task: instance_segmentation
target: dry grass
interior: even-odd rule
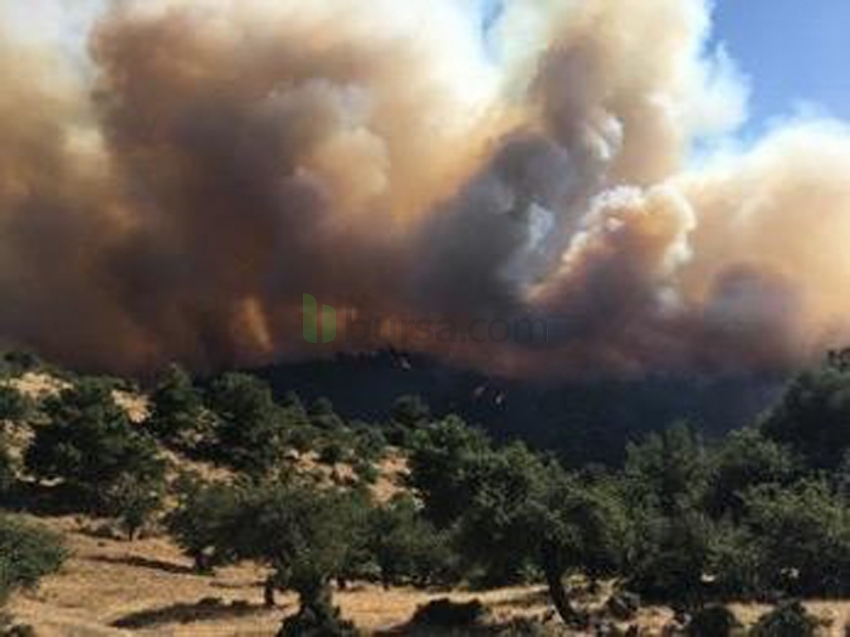
[[[70,384],[45,373],[27,372],[17,378],[12,379],[8,381],[8,385],[12,387],[25,396],[34,400],[40,400],[50,396],[56,395],[66,388],[70,387]]]
[[[61,573],[46,578],[37,591],[17,595],[10,604],[10,610],[18,621],[31,624],[44,637],[131,634],[189,636],[274,635],[284,616],[294,611],[297,599],[291,594],[279,595],[277,608],[269,610],[262,607],[262,583],[266,570],[251,563],[217,570],[215,577],[197,575],[191,571],[191,562],[166,538],[148,538],[133,542],[95,537],[87,531],[98,526],[95,522],[66,517],[40,521],[66,534],[72,554]],[[366,631],[386,630],[407,622],[417,606],[446,593],[396,589],[386,591],[371,585],[355,585],[351,590],[337,593],[336,598],[344,613]],[[479,594],[455,592],[450,596],[460,601],[478,597],[493,610],[496,619],[512,617],[518,614],[539,614],[545,610],[544,598],[537,589],[512,588]]]
[[[293,594],[279,595],[276,609],[263,608],[262,583],[268,573],[261,567],[250,563],[219,569],[213,577],[194,574],[191,563],[168,538],[156,537],[129,542],[108,537],[97,537],[98,521],[72,517],[42,519],[38,521],[65,534],[72,554],[61,573],[46,578],[37,591],[17,594],[8,607],[17,620],[35,626],[38,635],[50,637],[117,635],[220,636],[243,635],[274,636],[283,618],[294,611],[297,601]],[[409,589],[383,590],[373,585],[357,584],[347,591],[337,591],[335,598],[345,614],[367,633],[387,631],[405,625],[418,606],[445,595],[459,602],[478,598],[490,609],[494,623],[522,616],[540,617],[551,613],[545,591],[540,587],[509,588],[485,592],[426,592]],[[828,624],[824,634],[841,636],[850,617],[850,602],[812,601],[806,606]],[[661,635],[672,614],[667,608],[642,608],[638,620],[642,635]],[[769,609],[764,606],[735,604],[732,609],[748,625]]]
[[[149,416],[149,402],[147,397],[123,391],[113,390],[112,395],[113,399],[118,406],[124,409],[130,421],[137,424],[143,422]]]
[[[218,570],[215,576],[199,576],[192,571],[191,564],[168,539],[156,537],[129,542],[93,535],[98,522],[67,517],[39,520],[66,535],[72,554],[61,573],[46,578],[37,591],[15,595],[9,609],[18,621],[31,624],[44,637],[119,635],[218,636],[245,635],[274,636],[283,618],[294,611],[297,599],[291,594],[279,595],[276,609],[263,608],[261,584],[267,572],[257,565],[243,564]],[[385,591],[373,585],[357,585],[348,591],[337,591],[336,598],[346,616],[368,633],[396,628],[408,621],[418,606],[447,593],[399,589]],[[501,622],[520,616],[542,616],[550,611],[545,591],[538,587],[504,589],[479,593],[454,591],[447,595],[458,602],[478,598],[492,611],[493,622]],[[850,602],[809,602],[808,609],[831,623],[827,635],[843,635],[843,627],[850,617]],[[644,608],[638,617],[642,635],[660,635],[673,614],[666,608]],[[768,608],[754,605],[733,605],[734,612],[749,625]]]

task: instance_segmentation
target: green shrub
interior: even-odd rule
[[[0,497],[9,494],[12,490],[17,481],[17,470],[16,463],[9,450],[4,440],[0,436]]]
[[[362,484],[369,485],[374,485],[378,480],[380,476],[380,472],[371,461],[358,458],[353,465],[353,469],[356,475]]]
[[[773,610],[761,617],[752,629],[750,633],[752,637],[814,637],[818,631],[818,620],[807,612],[801,603],[795,601],[782,604]]]
[[[740,625],[735,616],[727,607],[718,605],[711,605],[699,610],[694,614],[687,627],[687,636],[692,637],[730,637],[738,631]]]
[[[323,464],[332,466],[345,461],[347,454],[344,446],[339,440],[328,440],[320,449],[318,460]]]
[[[418,607],[411,620],[411,624],[415,626],[423,626],[446,629],[470,628],[481,624],[488,617],[488,611],[481,601],[477,599],[466,602],[455,602],[448,598],[440,598]]]
[[[0,516],[0,606],[6,601],[11,593],[18,589],[35,588],[42,577],[59,570],[67,554],[62,541],[59,536],[42,528],[4,516]]]
[[[162,507],[164,486],[162,481],[147,481],[131,474],[122,474],[110,488],[106,495],[106,510],[108,514],[118,519],[129,540],[134,540],[139,531],[152,521],[156,513]]]
[[[7,385],[0,385],[0,421],[9,421],[16,422],[24,419],[29,413],[31,406],[30,401],[16,389]]]

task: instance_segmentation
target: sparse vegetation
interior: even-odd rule
[[[545,584],[551,603],[565,622],[576,628],[637,620],[639,603],[671,604],[687,619],[692,634],[736,634],[740,629],[722,603],[792,596],[844,597],[850,594],[850,439],[798,421],[823,418],[842,428],[841,395],[850,389],[850,373],[832,359],[822,371],[808,372],[794,383],[766,420],[717,440],[705,439],[691,426],[681,423],[629,443],[623,467],[570,467],[519,442],[500,444],[454,415],[436,418],[418,397],[397,400],[387,423],[347,422],[327,400],[316,400],[308,411],[294,393],[277,403],[268,385],[247,374],[226,374],[200,387],[181,368],[171,367],[153,388],[144,421],[135,425],[115,393],[133,390],[133,384],[116,379],[78,377],[33,400],[10,386],[0,392],[0,410],[15,432],[15,448],[0,452],[0,491],[16,490],[23,499],[34,478],[48,491],[60,486],[73,489],[78,511],[114,517],[130,540],[145,530],[166,534],[191,558],[197,572],[209,575],[218,567],[249,560],[269,569],[262,592],[267,604],[274,604],[276,591],[295,591],[300,603],[280,629],[280,635],[354,635],[357,629],[338,609],[333,596],[353,582],[375,581],[384,588],[470,585],[483,589],[507,585]],[[17,570],[3,562],[6,591],[29,586],[61,564],[63,554],[54,537],[21,541]],[[759,621],[756,635],[787,634],[786,626],[815,626],[798,607],[785,604]],[[403,458],[407,477],[387,496],[380,496],[383,458]],[[175,467],[196,462],[200,470],[166,478],[165,449]],[[590,611],[579,592],[608,590],[597,603],[602,611]],[[35,532],[4,519],[0,525],[24,536]],[[41,542],[45,552],[25,553]]]

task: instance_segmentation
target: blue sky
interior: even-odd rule
[[[821,109],[828,114],[850,120],[850,0],[716,0],[714,38],[725,43],[727,49],[745,75],[749,76],[752,84],[751,115],[754,125],[761,126],[773,118],[791,114],[802,104],[806,108]]]
[[[744,74],[750,78],[752,87],[750,130],[758,130],[775,118],[795,114],[801,107],[850,120],[850,0],[715,0],[714,44],[723,43]],[[53,30],[64,41],[70,41],[76,49],[81,49],[88,23],[104,4],[104,0],[72,0],[74,11],[60,10],[68,0],[13,0],[11,16],[20,18],[22,24],[39,25],[39,32],[49,37]],[[459,0],[480,7],[484,29],[498,15],[498,6],[506,0]]]
[[[722,43],[752,84],[750,128],[761,129],[774,119],[796,114],[801,110],[830,115],[850,120],[850,0],[715,0],[714,24],[712,46]],[[493,18],[503,0],[477,0],[487,23]]]

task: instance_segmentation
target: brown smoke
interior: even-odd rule
[[[703,50],[711,18],[703,0],[600,0],[584,3],[537,0],[507,4],[484,45],[471,8],[460,1],[343,0],[213,2],[209,0],[115,2],[90,28],[88,65],[83,73],[71,71],[55,55],[11,36],[0,41],[0,196],[0,337],[63,361],[92,368],[141,371],[175,359],[202,369],[310,354],[300,330],[302,293],[353,313],[413,318],[515,318],[539,313],[566,315],[568,329],[548,345],[443,343],[380,335],[362,348],[389,344],[421,349],[506,373],[569,373],[589,369],[637,373],[658,369],[748,369],[791,365],[848,336],[843,294],[850,277],[850,257],[842,238],[850,236],[850,133],[837,122],[798,122],[776,130],[751,151],[716,156],[697,169],[689,160],[693,141],[730,131],[742,118],[746,93],[723,55]]]

